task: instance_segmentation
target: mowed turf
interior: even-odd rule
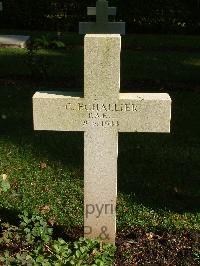
[[[0,49],[0,76],[2,80],[0,88],[0,175],[6,174],[11,185],[11,189],[7,193],[0,192],[0,219],[14,219],[17,212],[27,209],[31,212],[38,212],[57,224],[64,225],[70,229],[83,226],[83,151],[84,147],[83,133],[39,132],[34,132],[32,117],[32,96],[36,90],[52,89],[51,80],[55,86],[57,80],[56,89],[68,90],[73,88],[77,90],[83,83],[83,48],[78,46],[62,50],[40,50],[38,57],[42,56],[48,63],[47,80],[40,85],[37,80],[30,77],[30,70],[27,63],[27,55],[25,50],[15,49]],[[120,134],[119,143],[118,178],[118,194],[117,219],[118,229],[138,225],[152,230],[158,228],[200,230],[200,126],[199,122],[200,110],[200,102],[199,91],[194,91],[191,84],[191,90],[181,91],[171,88],[170,95],[173,101],[172,110],[172,123],[171,134]],[[127,47],[122,54],[122,75],[124,80],[132,82],[137,81],[159,80],[173,82],[199,83],[200,79],[199,75],[200,65],[200,51],[176,51],[171,47],[171,51],[164,51],[152,44],[154,48],[138,50]],[[162,35],[162,47],[169,47],[168,43],[164,44]],[[59,87],[60,82],[66,84],[66,88]],[[194,48],[193,39],[188,47]],[[138,35],[138,42],[143,42]],[[157,41],[160,36],[155,36]],[[133,42],[130,38],[129,43]]]
[[[147,79],[156,80],[183,82],[193,82],[198,83],[200,79],[199,73],[200,71],[200,51],[188,52],[180,51],[182,52],[173,51],[137,50],[127,49],[122,51],[121,62],[122,62],[121,73],[121,78],[125,81],[130,83],[136,80],[149,80]],[[62,80],[70,80],[70,83],[75,83],[78,87],[83,87],[83,47],[75,47],[73,48],[68,48],[61,50],[41,50],[36,54],[35,59],[37,66],[38,67],[32,66],[36,73],[36,78],[41,78],[40,75],[41,70],[45,69],[45,80],[49,82],[54,81],[60,82]],[[13,77],[21,79],[31,75],[30,60],[27,54],[26,50],[12,49],[6,49],[0,48],[0,78],[8,78]]]

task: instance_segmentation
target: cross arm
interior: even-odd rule
[[[80,22],[79,25],[79,34],[95,33],[98,34],[119,34],[124,35],[125,33],[125,23],[123,22],[109,22],[103,25],[103,28],[102,26],[95,22]]]
[[[78,92],[56,92],[50,91],[52,92],[37,92],[33,97],[33,112],[34,128],[35,130],[64,131],[83,131],[82,122],[84,119],[84,112],[79,112],[73,109],[78,108],[79,104],[82,106],[82,94]]]
[[[91,16],[95,16],[96,14],[96,7],[88,7],[87,10],[87,14]],[[116,7],[108,7],[108,15],[115,16],[116,14]]]
[[[119,132],[151,132],[170,133],[171,107],[171,99],[169,95],[164,93],[121,93],[119,101],[121,106],[123,106],[123,110],[119,118],[119,129],[118,127]]]

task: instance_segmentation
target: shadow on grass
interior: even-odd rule
[[[199,94],[192,92],[180,92],[171,94],[172,102],[172,113],[171,134],[120,134],[119,157],[119,190],[123,193],[131,193],[132,199],[139,203],[143,203],[146,206],[156,209],[167,209],[181,213],[189,211],[192,212],[198,212],[200,209],[200,130],[200,124],[198,123],[200,112],[199,106],[200,102]]]
[[[10,208],[11,209],[5,208],[0,208],[0,221],[1,223],[1,218],[4,223],[9,223],[13,225],[19,225],[20,220],[19,219],[18,215],[21,213],[19,212],[14,209]]]
[[[124,136],[126,135],[120,137],[119,169],[118,177],[119,175],[118,188],[121,193],[132,194],[131,201],[141,203],[147,207],[155,209],[166,209],[180,213],[187,212],[198,212],[200,209],[200,193],[199,189],[200,177],[200,170],[199,159],[200,147],[192,147],[188,144],[174,141],[173,137],[161,136]],[[193,153],[197,152],[198,156]]]
[[[47,82],[53,82],[68,81],[68,86],[72,88],[78,87],[83,88],[84,62],[84,55],[82,47],[70,47],[66,49],[57,50],[53,49],[45,50],[40,50],[31,60],[28,56],[26,50],[14,49],[0,49],[0,78],[7,78],[14,77],[17,79],[26,79],[31,77],[36,80],[43,79]],[[136,80],[152,80],[157,81],[161,80],[166,82],[172,80],[178,82],[188,82],[199,83],[200,80],[199,75],[200,68],[199,64],[200,60],[200,55],[199,51],[193,53],[189,52],[173,51],[164,52],[157,50],[152,51],[144,50],[135,51],[123,49],[121,55],[121,72],[122,88],[132,90],[131,84]]]

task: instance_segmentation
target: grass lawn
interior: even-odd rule
[[[120,134],[119,143],[117,224],[119,231],[127,227],[138,226],[153,231],[157,229],[200,231],[200,107],[199,90],[195,89],[200,83],[200,37],[190,36],[171,36],[135,35],[124,37],[122,57],[122,89],[132,91],[137,90],[137,84],[145,84],[145,90],[157,92],[163,91],[162,84],[171,84],[169,91],[173,101],[171,134]],[[75,35],[66,36],[62,37],[69,46],[62,50],[41,50],[37,55],[36,59],[40,67],[46,66],[46,75],[44,79],[40,77],[32,77],[28,62],[26,50],[14,49],[0,49],[0,175],[6,174],[11,185],[11,189],[7,192],[0,192],[0,218],[4,220],[15,220],[17,213],[27,208],[30,212],[38,212],[57,224],[62,225],[69,229],[83,226],[83,133],[34,132],[32,118],[32,96],[36,90],[43,90],[55,88],[65,90],[83,88],[83,56],[82,37]],[[180,83],[186,85],[187,89],[181,90],[175,86]]]

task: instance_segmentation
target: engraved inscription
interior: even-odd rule
[[[68,111],[75,111],[86,112],[87,116],[86,120],[84,120],[82,125],[84,126],[101,127],[118,127],[119,123],[118,119],[112,117],[114,113],[123,112],[138,112],[137,107],[136,105],[129,102],[125,103],[88,103],[86,104],[82,102],[76,103],[74,103],[68,102],[64,108]]]
[[[122,104],[114,103],[106,103],[108,104],[102,103],[96,103],[86,104],[79,102],[81,103],[75,104],[71,103],[67,103],[65,107],[67,111],[68,110],[74,111],[75,110],[81,111],[96,112],[133,112],[137,111],[137,107],[135,104],[129,103],[120,103]]]
[[[114,126],[118,127],[119,125],[119,121],[105,120],[106,121],[102,120],[98,120],[94,121],[88,120],[86,120],[83,122],[83,126],[92,125],[90,126],[97,127],[116,127]]]

